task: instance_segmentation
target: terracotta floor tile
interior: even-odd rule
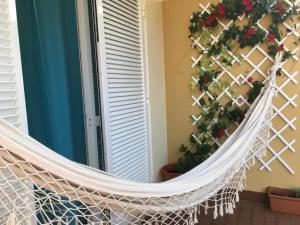
[[[215,221],[213,218],[213,210],[209,211],[209,215],[203,215],[199,216],[199,221],[198,225],[300,225],[300,216],[297,216],[277,213],[270,211],[268,204],[246,200],[244,200],[238,204],[236,209],[234,215],[227,215],[223,217],[218,217]]]

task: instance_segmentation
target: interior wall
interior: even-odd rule
[[[167,163],[167,134],[166,115],[165,78],[164,49],[164,45],[162,11],[162,5],[161,1],[155,0],[145,0],[145,18],[146,38],[147,57],[148,83],[150,107],[151,133],[151,152],[152,164],[151,181],[157,181],[160,179],[159,172],[160,168]]]
[[[194,128],[193,128],[190,117],[193,113],[192,100],[192,92],[189,84],[192,72],[191,65],[192,64],[191,57],[195,51],[191,47],[191,42],[188,37],[189,33],[188,29],[189,21],[193,11],[199,10],[198,3],[206,4],[209,0],[169,0],[163,2],[164,47],[165,49],[165,66],[167,121],[168,149],[168,158],[169,162],[175,162],[180,155],[179,148],[181,144],[187,143],[188,139]],[[259,171],[260,164],[258,161],[257,165],[248,172],[247,186],[249,190],[258,191],[265,191],[267,186],[273,186],[291,188],[300,187],[300,165],[299,161],[300,155],[300,135],[288,128],[283,135],[287,136],[288,140],[297,139],[295,146],[296,154],[289,151],[285,152],[282,156],[289,166],[295,170],[295,175],[290,174],[281,164],[278,160],[271,164],[272,172],[264,171]],[[289,96],[296,94],[300,95],[300,84],[296,85],[289,85],[283,90],[289,93]],[[284,112],[288,118],[292,118],[300,114],[300,108],[288,107]],[[300,64],[296,62],[290,69],[299,70]],[[282,127],[282,121],[275,121],[274,127]],[[279,77],[279,82],[283,82],[286,77]],[[299,120],[297,120],[295,125],[299,128]],[[300,100],[299,98],[295,101],[299,106]],[[274,101],[277,103],[281,101],[279,98]],[[280,145],[281,143],[275,141],[275,145]],[[267,158],[270,159],[272,155],[268,154]],[[295,78],[299,81],[299,75]]]

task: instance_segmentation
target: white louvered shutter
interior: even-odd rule
[[[27,128],[24,92],[21,65],[18,36],[15,4],[14,0],[0,0],[0,116],[21,129],[26,132]],[[6,224],[7,220],[7,208],[0,208],[0,224]],[[21,193],[23,192],[22,187],[16,182],[14,185],[15,190]],[[8,197],[0,195],[0,202],[6,202]],[[7,178],[11,172],[2,170],[1,174],[7,173]]]
[[[26,131],[27,130],[24,94],[22,74],[19,45],[18,35],[17,28],[16,11],[15,4],[14,0],[0,0],[0,117],[4,118],[11,123],[22,129]]]
[[[98,48],[99,52],[101,90],[102,94],[103,121],[104,125],[106,154],[106,165],[108,172],[120,177],[136,181],[145,182],[149,180],[148,118],[147,117],[148,111],[146,100],[147,94],[144,69],[143,56],[143,45],[141,3],[139,0],[98,0],[97,4],[99,35],[99,44]]]

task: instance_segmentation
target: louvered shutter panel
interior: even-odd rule
[[[111,173],[118,176],[135,181],[146,182],[149,180],[149,169],[148,130],[146,95],[146,90],[143,57],[143,41],[142,28],[141,5],[140,0],[98,0],[97,4],[99,35],[99,60],[102,74],[100,75],[102,94],[103,113],[104,123],[107,170]]]
[[[0,0],[0,116],[21,129],[26,132],[27,130],[25,103],[25,101],[20,56],[18,34],[17,30],[16,11],[14,0]],[[7,220],[6,209],[0,208],[0,224],[6,224]],[[21,193],[23,187],[16,182],[13,187]],[[6,202],[8,197],[0,195],[0,202]],[[2,170],[1,173],[5,173],[10,174],[10,172]],[[32,203],[34,206],[34,199]],[[8,206],[9,209],[12,206]]]
[[[14,0],[0,0],[0,117],[4,118],[12,124],[24,130],[26,130],[25,108],[23,82],[21,68],[19,47],[17,27],[15,3]]]

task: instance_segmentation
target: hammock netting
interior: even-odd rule
[[[85,225],[149,224],[157,225],[184,224],[188,225],[197,223],[198,215],[212,210],[215,217],[233,213],[236,204],[239,200],[239,192],[244,189],[247,169],[255,162],[255,158],[261,158],[265,154],[269,139],[272,114],[272,100],[275,94],[274,87],[276,72],[281,66],[281,56],[278,55],[264,88],[248,112],[245,119],[237,129],[211,157],[200,165],[182,176],[163,183],[138,183],[121,179],[108,174],[71,161],[57,154],[12,126],[3,120],[0,121],[0,223],[10,225],[48,224]]]

